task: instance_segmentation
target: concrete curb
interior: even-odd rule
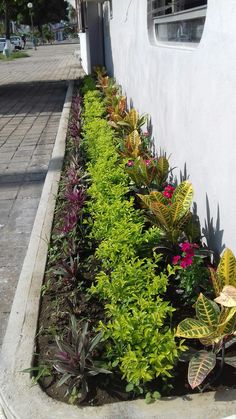
[[[166,398],[147,406],[142,400],[112,404],[99,407],[91,407],[79,408],[59,402],[48,397],[37,385],[32,388],[30,376],[20,372],[30,366],[32,362],[32,355],[34,351],[34,342],[37,326],[41,287],[47,258],[47,241],[50,235],[54,212],[55,202],[65,150],[65,141],[74,83],[70,83],[68,89],[54,148],[37,213],[27,253],[18,284],[0,357],[0,403],[7,419],[88,419],[92,418],[101,419],[146,419],[150,418],[157,419],[187,418],[196,419],[221,419],[236,413],[236,390],[231,390],[214,393],[215,392],[172,398]],[[0,419],[5,418],[0,407]]]

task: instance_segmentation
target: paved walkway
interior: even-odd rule
[[[78,78],[81,74],[78,63],[73,54],[78,45],[68,45],[40,46],[37,51],[29,51],[30,57],[7,62],[0,61],[0,348],[6,327],[15,290],[27,248],[51,154],[56,136],[67,87],[67,80]]]

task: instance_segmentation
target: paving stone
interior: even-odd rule
[[[41,196],[43,184],[42,181],[34,181],[30,182],[24,182],[20,189],[18,193],[18,199],[23,198],[38,198]]]
[[[12,200],[16,198],[19,188],[19,184],[15,184],[7,183],[9,184],[1,185],[0,190],[0,209],[1,207],[1,202],[5,200]],[[1,215],[1,209],[0,211],[0,217]]]
[[[70,72],[70,67],[75,66],[76,62],[73,53],[75,46],[71,45],[55,46],[39,47],[36,53],[29,50],[30,57],[23,60],[17,60],[1,64],[0,79],[0,347],[5,330],[17,282],[29,242],[30,236],[42,190],[59,124],[68,83],[61,80],[61,76],[65,69],[65,80]],[[78,67],[76,73],[73,77],[78,78],[81,72]]]
[[[0,162],[6,162],[10,161],[14,153],[4,153],[0,154]]]

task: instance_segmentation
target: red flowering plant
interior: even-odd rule
[[[142,204],[146,210],[146,215],[149,222],[159,228],[161,233],[161,238],[159,242],[153,249],[154,252],[163,254],[166,264],[171,263],[177,265],[177,270],[190,266],[193,260],[195,250],[198,250],[193,243],[199,243],[200,233],[199,225],[195,219],[190,209],[192,204],[193,192],[192,186],[188,181],[184,181],[179,185],[175,187],[171,184],[167,184],[162,191],[152,190],[148,195],[142,194],[138,194]],[[178,246],[181,244],[182,248]],[[179,252],[181,248],[182,253]]]
[[[171,205],[171,201],[174,191],[175,191],[175,187],[173,185],[169,184],[166,186],[165,187],[163,193],[163,195],[169,202]]]
[[[179,246],[182,251],[182,256],[176,255],[178,256],[174,256],[172,261],[174,265],[179,264],[179,266],[183,268],[184,269],[191,265],[193,261],[194,253],[194,249],[199,248],[199,245],[195,243],[192,244],[192,243],[185,241],[187,242],[181,243],[180,242]]]
[[[209,296],[212,290],[210,278],[210,273],[205,264],[205,259],[201,254],[201,250],[198,244],[186,241],[179,244],[179,249],[182,254],[173,256],[172,261],[173,265],[179,266],[179,269],[175,278],[175,284],[177,293],[180,295],[180,298],[184,304],[191,304],[195,302],[197,297],[200,292],[203,292]]]

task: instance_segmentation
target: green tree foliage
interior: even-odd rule
[[[36,1],[32,1],[33,6],[32,10],[33,18],[34,25],[37,26],[41,33],[42,25],[49,23],[55,23],[61,20],[67,20],[67,11],[68,3],[63,0],[38,0]],[[27,6],[28,2],[24,0],[0,0],[0,16],[4,19],[7,10],[8,14],[8,20],[13,20],[18,22],[18,23],[31,25],[31,22],[29,9]]]

